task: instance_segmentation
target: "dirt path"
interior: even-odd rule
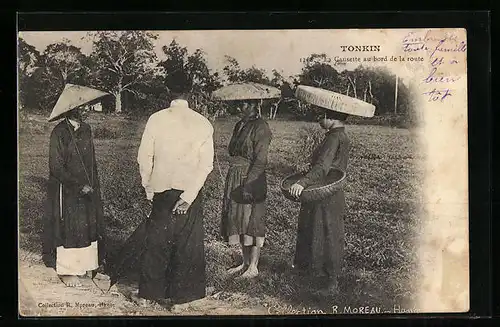
[[[136,289],[128,285],[118,284],[112,287],[109,292],[105,293],[100,289],[107,290],[109,286],[109,281],[95,280],[97,287],[90,279],[83,282],[83,287],[77,289],[68,287],[61,283],[54,270],[44,266],[39,255],[20,250],[19,271],[19,308],[21,316],[150,316],[183,315],[268,315],[268,310],[262,305],[251,300],[245,294],[217,292],[205,298],[187,304],[177,305],[170,311],[160,307],[140,308],[130,301],[127,296]],[[253,302],[251,306],[248,305],[249,301]]]

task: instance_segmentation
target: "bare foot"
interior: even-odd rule
[[[78,277],[77,276],[65,275],[60,275],[59,277],[64,284],[69,287],[81,287],[82,285]]]
[[[241,278],[246,279],[251,279],[257,277],[259,273],[257,268],[255,267],[249,267],[241,276]]]
[[[154,301],[155,303],[164,308],[168,310],[171,310],[174,305],[174,303],[169,299],[156,299],[158,300]]]
[[[242,264],[236,267],[231,268],[227,270],[227,273],[231,275],[238,273],[246,269],[248,265]]]
[[[147,300],[149,299],[142,298],[137,295],[137,293],[131,293],[130,296],[130,300],[136,304],[137,306],[144,307],[150,306],[154,305],[153,301]]]
[[[110,277],[104,274],[97,272],[94,278],[95,279],[97,280],[108,281],[110,280]],[[86,277],[91,278],[92,278],[93,271],[87,271]]]

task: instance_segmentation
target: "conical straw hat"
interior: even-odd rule
[[[237,83],[225,86],[213,92],[212,96],[216,99],[223,100],[240,100],[263,99],[268,99],[277,98],[281,97],[281,90],[277,88],[270,86],[262,84],[256,83]]]
[[[108,93],[91,88],[83,86],[71,84],[66,84],[66,85],[57,102],[56,103],[48,120],[51,121],[58,119],[63,114],[82,105],[86,104],[94,100],[104,96],[108,95]]]
[[[366,117],[373,117],[375,112],[375,106],[364,101],[331,91],[319,88],[302,85],[298,85],[295,95],[298,99],[323,108],[351,115]]]

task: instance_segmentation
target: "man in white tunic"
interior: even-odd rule
[[[190,108],[187,101],[180,97],[172,101],[170,107],[155,113],[148,120],[142,138],[138,154],[138,160],[142,182],[148,200],[152,201],[152,211],[147,229],[146,246],[141,258],[141,269],[138,297],[162,303],[168,299],[173,303],[184,303],[205,297],[205,262],[202,199],[202,188],[213,167],[214,148],[213,141],[213,127],[207,119]]]

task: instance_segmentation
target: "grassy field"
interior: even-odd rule
[[[242,293],[249,306],[254,300],[279,309],[276,313],[304,312],[302,308],[329,311],[332,305],[356,307],[374,306],[387,311],[395,305],[408,306],[415,294],[413,279],[417,276],[415,238],[417,234],[421,192],[422,173],[418,168],[423,159],[418,153],[416,138],[410,130],[376,126],[348,126],[347,131],[352,143],[346,189],[347,210],[346,223],[346,253],[341,281],[342,292],[335,298],[316,298],[310,292],[309,281],[290,274],[289,267],[293,259],[299,205],[283,198],[279,188],[280,179],[293,171],[299,154],[299,130],[304,127],[312,128],[316,124],[278,120],[269,122],[274,136],[270,149],[268,174],[269,190],[267,223],[268,229],[267,243],[262,252],[261,275],[257,280],[242,284],[228,280],[222,272],[238,257],[238,250],[222,243],[219,236],[220,208],[223,186],[221,178],[227,171],[227,146],[235,119],[224,119],[215,122],[215,142],[218,161],[204,188],[207,261],[209,284],[227,295],[227,301],[232,301],[231,294]],[[120,245],[139,223],[147,211],[136,160],[137,152],[144,123],[115,116],[111,117],[95,116],[89,120],[94,130],[98,165],[108,231],[114,248]],[[45,123],[45,118],[39,115],[20,118],[19,153],[19,174],[20,246],[27,251],[41,252],[40,235],[48,170],[48,140],[53,124]]]

